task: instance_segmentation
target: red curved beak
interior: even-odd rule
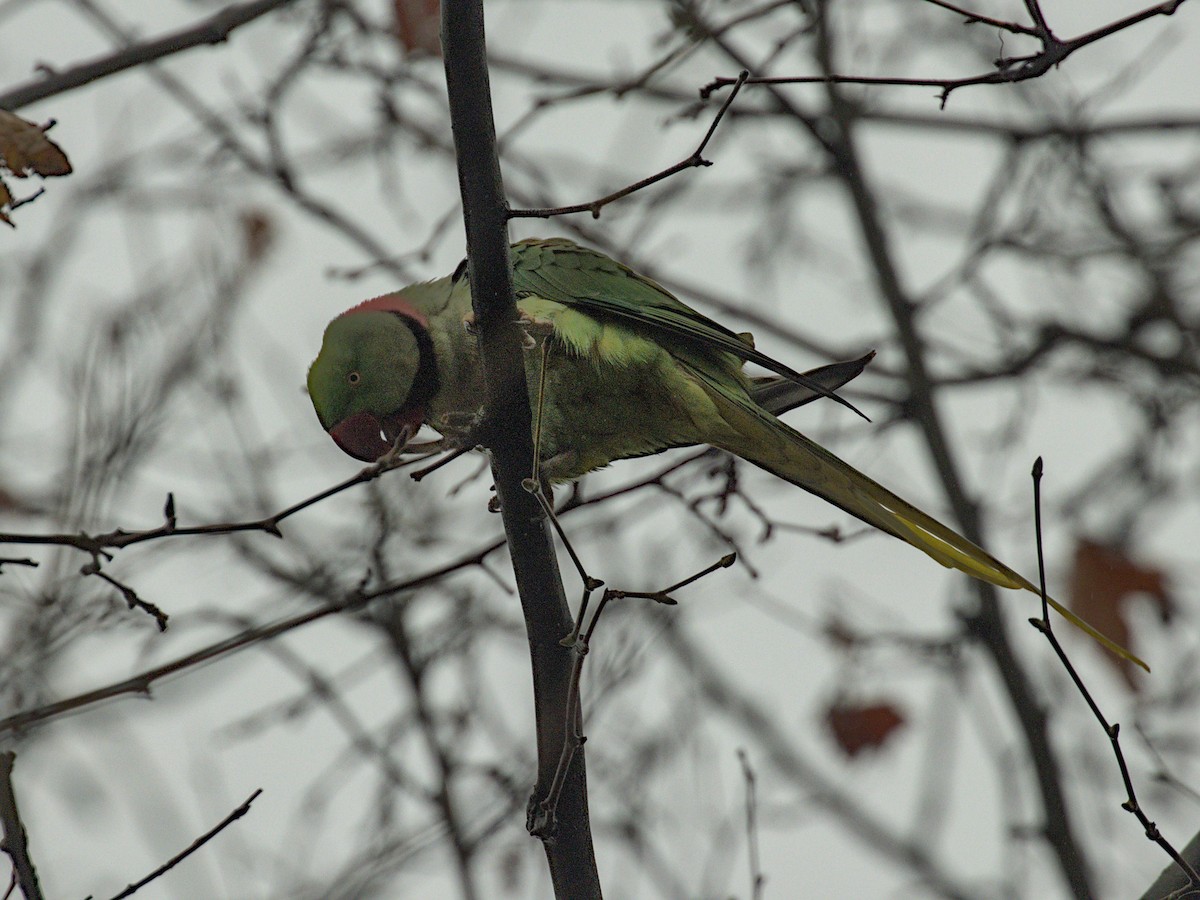
[[[400,438],[400,446],[407,442],[420,427],[424,419],[424,409],[417,408],[397,412],[384,417],[382,421],[371,413],[362,412],[353,414],[330,428],[329,433],[338,446],[346,453],[364,462],[374,462],[389,452]]]

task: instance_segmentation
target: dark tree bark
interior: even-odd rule
[[[522,488],[522,482],[532,474],[531,412],[528,400],[520,330],[512,325],[515,316],[507,230],[508,213],[497,156],[486,54],[482,3],[477,0],[453,0],[442,4],[442,35],[447,83],[466,230],[470,281],[486,380],[487,443],[530,644],[537,723],[538,775],[530,809],[546,795],[566,746],[572,654],[561,642],[574,625],[566,600],[547,523],[534,496]],[[580,746],[574,753],[556,808],[557,816],[542,837],[557,898],[601,897],[589,823],[583,750]]]

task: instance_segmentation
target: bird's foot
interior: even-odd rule
[[[576,450],[569,450],[554,455],[541,461],[538,467],[539,479],[545,489],[548,497],[552,496],[552,491],[548,489],[552,483],[571,481],[578,477],[579,458]]]
[[[521,329],[523,350],[531,350],[540,346],[541,342],[554,333],[554,326],[550,320],[533,317],[523,310],[518,310],[518,316],[513,322]],[[478,336],[479,328],[475,314],[471,312],[464,316],[462,323],[465,331],[474,336]]]
[[[554,325],[550,320],[537,318],[520,309],[516,323],[522,332],[522,346],[524,350],[529,351],[543,345],[546,339],[554,335]]]

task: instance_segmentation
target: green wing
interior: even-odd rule
[[[765,376],[751,379],[749,393],[754,402],[776,416],[816,399],[821,395],[810,389],[778,376]],[[871,351],[858,359],[830,364],[804,372],[804,376],[831,390],[835,390],[857,377],[875,356],[875,351]]]
[[[756,350],[748,337],[738,334],[692,309],[654,282],[600,253],[581,247],[567,239],[527,239],[513,246],[514,290],[518,298],[533,295],[591,313],[622,318],[664,335],[687,340],[709,348],[723,351],[772,371],[818,395],[830,397],[860,415],[860,411],[823,384]]]

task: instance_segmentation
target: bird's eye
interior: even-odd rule
[[[357,385],[361,380],[361,376],[359,372],[355,371],[351,371],[347,377],[349,384],[353,385]]]

